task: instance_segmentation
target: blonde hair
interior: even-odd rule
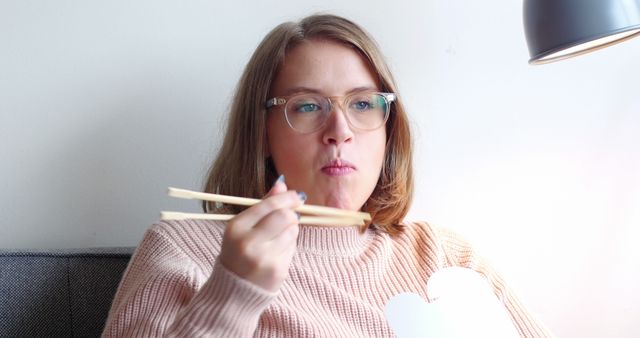
[[[265,103],[274,80],[288,50],[309,39],[325,39],[349,45],[366,59],[377,76],[383,92],[395,92],[399,98],[392,104],[389,120],[386,125],[387,141],[384,160],[380,177],[372,194],[361,209],[372,214],[372,225],[393,234],[397,233],[402,227],[401,223],[411,204],[413,192],[412,148],[409,124],[406,113],[391,73],[376,43],[362,28],[347,19],[333,15],[311,15],[296,23],[288,22],[278,25],[264,38],[253,54],[238,83],[230,109],[227,131],[221,148],[209,171],[204,188],[204,192],[256,198],[260,198],[266,194],[277,177],[271,158],[267,157],[266,112]],[[203,202],[204,212],[240,212],[240,207],[217,205],[211,202]]]

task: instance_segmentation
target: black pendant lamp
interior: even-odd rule
[[[640,35],[640,0],[524,0],[524,25],[527,42],[531,58],[529,64],[542,64],[561,60],[586,53],[624,41]]]

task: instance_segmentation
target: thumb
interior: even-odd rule
[[[265,198],[268,197],[284,192],[286,192],[288,189],[285,183],[284,175],[280,175],[276,181],[274,183],[272,187],[266,195]]]

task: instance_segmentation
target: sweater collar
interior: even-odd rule
[[[332,256],[352,256],[361,253],[366,247],[373,237],[373,230],[369,228],[363,232],[360,227],[356,226],[346,227],[328,227],[318,226],[300,225],[300,228],[297,242],[298,252]]]

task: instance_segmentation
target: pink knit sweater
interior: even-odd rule
[[[338,228],[301,226],[298,241],[298,248],[289,271],[289,276],[278,293],[270,293],[236,276],[217,261],[225,223],[209,221],[185,220],[158,223],[150,228],[132,258],[118,289],[102,337],[214,337],[374,337],[395,336],[384,316],[384,307],[390,298],[402,292],[414,292],[427,299],[425,290],[429,276],[439,269],[450,266],[460,266],[474,269],[486,277],[510,314],[522,337],[549,337],[549,333],[531,316],[511,293],[502,280],[473,250],[465,241],[452,233],[425,223],[407,223],[402,234],[394,236],[372,229],[362,233],[356,227]]]

